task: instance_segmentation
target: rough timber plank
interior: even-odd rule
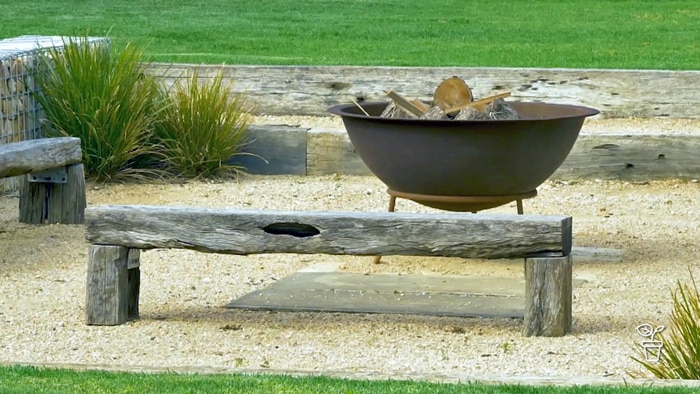
[[[602,179],[635,181],[670,178],[685,179],[700,179],[700,161],[698,157],[700,150],[700,138],[692,135],[581,135],[564,163],[553,175],[552,179]]]
[[[333,105],[367,100],[371,101],[386,100],[383,91],[391,89],[408,98],[430,99],[439,82],[451,76],[461,76],[473,89],[474,96],[479,98],[509,90],[516,100],[586,105],[600,109],[602,117],[653,117],[662,116],[699,118],[700,114],[697,110],[700,105],[700,71],[611,70],[583,69],[495,68],[447,67],[442,68],[408,67],[287,66],[224,66],[152,64],[148,72],[158,76],[168,84],[185,77],[189,69],[200,69],[200,78],[210,78],[223,69],[225,78],[234,83],[234,93],[245,92],[258,114],[275,115],[327,115],[327,108]]]
[[[389,213],[385,212],[286,212],[178,207],[128,206],[100,206],[86,209],[87,239],[94,244],[117,245],[140,249],[177,248],[228,254],[285,253],[318,254],[453,256],[468,258],[505,258],[552,252],[556,255],[568,255],[571,250],[571,217],[560,216],[494,215]]]
[[[21,175],[36,171],[46,170],[80,162],[82,158],[81,143],[79,138],[71,137],[61,137],[57,138],[50,138],[30,140],[6,144],[0,144],[0,178]]]

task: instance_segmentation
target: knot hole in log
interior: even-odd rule
[[[321,233],[317,228],[307,224],[288,222],[281,222],[279,223],[273,223],[263,228],[264,233],[276,235],[288,235],[300,238],[312,237]]]

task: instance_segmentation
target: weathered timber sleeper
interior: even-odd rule
[[[526,296],[524,336],[564,336],[571,326],[572,280],[571,258],[572,236],[572,218],[563,216],[502,215],[446,213],[430,214],[400,213],[326,212],[295,212],[141,206],[113,206],[105,205],[86,209],[87,239],[92,243],[88,256],[86,314],[87,325],[116,325],[138,317],[139,271],[140,250],[160,248],[188,249],[204,252],[242,255],[266,253],[298,253],[303,254],[448,256],[468,258],[525,258]]]
[[[80,224],[84,222],[84,211],[86,206],[85,181],[82,160],[81,142],[79,138],[69,137],[30,140],[0,145],[0,178],[25,175],[21,180],[20,187],[19,218],[20,222],[35,224],[47,223]]]

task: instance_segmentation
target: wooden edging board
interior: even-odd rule
[[[169,85],[187,78],[196,68],[200,79],[210,79],[222,71],[224,82],[232,84],[234,94],[245,93],[254,113],[269,115],[327,115],[330,106],[358,101],[386,101],[384,90],[393,90],[406,98],[431,99],[435,89],[442,80],[457,75],[467,81],[476,99],[510,91],[515,101],[537,101],[588,106],[600,109],[602,117],[663,117],[700,118],[700,71],[626,70],[540,68],[426,67],[299,66],[269,66],[166,64],[152,63],[147,66],[147,72]]]
[[[671,135],[585,134],[580,135],[567,159],[550,179],[565,180],[594,179],[630,181],[644,181],[666,179],[700,180],[700,161],[697,156],[700,151],[700,137],[692,135]],[[248,173],[273,175],[278,174],[307,175],[372,175],[356,153],[344,129],[307,128],[282,125],[254,125],[249,128],[251,142],[243,150],[255,155],[235,157],[231,160],[246,167]]]

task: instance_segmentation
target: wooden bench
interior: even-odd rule
[[[383,255],[444,256],[486,259],[525,258],[526,289],[523,333],[527,336],[564,336],[571,327],[572,285],[572,218],[562,216],[501,215],[448,213],[435,214],[343,212],[290,212],[151,206],[116,206],[106,205],[86,209],[87,239],[91,244],[88,255],[86,307],[87,325],[117,325],[138,317],[140,250],[163,248],[189,249],[202,252],[241,255],[268,253],[286,253],[377,256]]]
[[[20,182],[19,220],[25,223],[38,224],[45,223],[80,224],[84,222],[84,211],[86,206],[85,181],[82,160],[81,142],[79,138],[68,137],[28,140],[0,145],[0,178],[29,174]]]

